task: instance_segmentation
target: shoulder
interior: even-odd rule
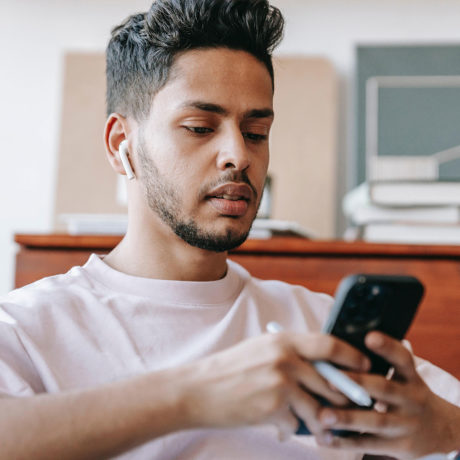
[[[94,282],[82,266],[72,267],[67,273],[44,278],[30,284],[14,290],[4,296],[0,297],[0,321],[21,324],[29,319],[46,316],[52,311],[56,310],[63,311],[79,303],[95,287]]]

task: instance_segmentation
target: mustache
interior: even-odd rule
[[[206,197],[209,191],[222,185],[230,182],[243,183],[249,186],[253,193],[255,200],[257,200],[258,196],[257,190],[255,188],[248,177],[248,176],[245,170],[235,172],[229,171],[212,183],[205,185],[201,187],[199,192],[199,196],[203,198]]]

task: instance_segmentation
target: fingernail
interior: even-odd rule
[[[278,433],[278,440],[283,443],[287,441],[290,438],[291,434],[283,431],[281,430],[279,430]]]
[[[364,371],[368,371],[371,367],[371,363],[369,359],[364,359],[362,365],[362,370]]]
[[[384,340],[382,336],[378,334],[372,333],[366,337],[366,340],[367,344],[373,347],[380,347],[384,344]]]
[[[327,445],[331,445],[333,442],[333,437],[331,433],[329,432],[325,432],[327,433],[322,434],[319,439],[322,444]]]
[[[337,422],[337,417],[334,413],[330,411],[325,411],[321,417],[321,422],[325,425],[331,426]]]

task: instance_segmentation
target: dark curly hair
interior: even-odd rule
[[[264,64],[273,79],[272,52],[283,37],[284,19],[279,9],[270,5],[267,0],[156,0],[148,12],[133,15],[112,30],[112,36],[107,48],[106,59],[107,93],[107,113],[117,112],[140,120],[148,115],[154,94],[166,84],[175,54],[192,49],[224,47],[248,52]]]

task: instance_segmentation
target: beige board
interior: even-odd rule
[[[105,59],[102,53],[92,54],[70,53],[64,57],[64,73],[58,167],[57,187],[55,197],[55,230],[65,230],[65,226],[59,219],[59,215],[70,213],[125,213],[126,208],[118,204],[116,199],[117,183],[117,176],[111,168],[106,158],[103,141],[103,132],[106,118],[105,99]]]
[[[273,179],[272,218],[296,221],[322,238],[333,237],[335,232],[337,108],[337,81],[335,71],[326,59],[300,57],[280,57],[275,59],[276,88],[275,93],[275,106],[276,118],[271,137],[271,158],[270,173]],[[117,203],[117,177],[110,167],[105,157],[102,136],[105,119],[105,60],[103,54],[68,53],[65,58],[60,145],[55,210],[56,230],[65,230],[58,218],[59,214],[76,213],[123,213],[127,209]]]
[[[273,217],[277,219],[295,220],[321,238],[331,238],[335,236],[335,229],[337,166],[338,83],[336,73],[329,61],[323,58],[295,57],[280,57],[275,60],[275,94],[274,105],[276,114],[271,137],[271,161],[269,171],[273,179]]]

